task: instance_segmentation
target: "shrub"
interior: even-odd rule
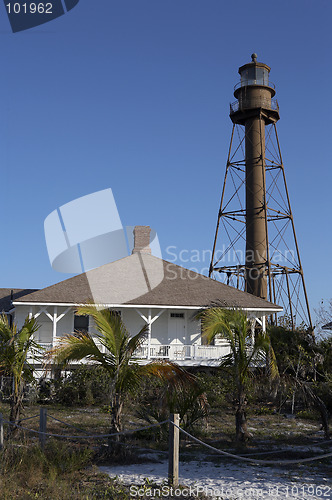
[[[157,381],[150,381],[144,392],[140,394],[139,406],[136,410],[136,416],[150,424],[163,421],[168,419],[170,413],[179,413],[181,423],[182,427],[188,430],[192,430],[194,425],[203,420],[207,422],[208,410],[208,404],[204,389],[197,377],[195,386],[190,385],[181,389],[175,388]],[[163,440],[166,436],[166,429],[161,427],[159,431],[154,430],[151,434],[158,440]]]
[[[44,386],[39,392],[39,397],[40,401],[51,400],[65,406],[104,404],[109,402],[110,385],[111,381],[109,375],[99,366],[92,366],[82,365],[71,372],[69,376],[48,382]]]

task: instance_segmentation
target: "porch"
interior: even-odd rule
[[[155,360],[167,360],[175,362],[179,364],[189,366],[199,364],[207,364],[215,366],[218,366],[222,357],[229,354],[230,350],[229,346],[226,342],[220,345],[206,345],[194,344],[190,345],[176,344],[158,344],[160,343],[143,344],[140,348],[136,350],[133,357],[135,361],[144,363]],[[39,342],[41,348],[40,355],[51,349],[56,344]],[[104,346],[96,342],[101,351],[105,352]]]

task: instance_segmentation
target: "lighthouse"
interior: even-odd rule
[[[277,122],[280,118],[275,86],[270,80],[270,68],[267,64],[257,61],[257,53],[251,55],[251,61],[239,68],[240,81],[234,86],[234,96],[236,101],[230,104],[230,118],[233,125],[220,206],[219,210],[210,266],[210,275],[256,296],[282,305],[284,309],[284,319],[291,328],[303,323],[312,328],[310,312],[299,250],[276,126]],[[271,316],[271,321],[278,324],[278,319]]]

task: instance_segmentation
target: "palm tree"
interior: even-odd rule
[[[220,366],[230,373],[233,379],[235,388],[236,412],[235,416],[236,430],[236,441],[246,441],[250,436],[247,427],[246,410],[245,412],[246,400],[246,391],[249,380],[253,372],[251,368],[268,365],[269,371],[273,377],[277,376],[277,369],[274,354],[267,334],[263,332],[259,333],[253,338],[249,322],[245,314],[239,310],[229,310],[218,307],[212,307],[201,312],[199,316],[201,319],[203,335],[209,344],[216,336],[220,336],[229,342],[230,349],[230,353],[222,358]]]
[[[34,333],[38,330],[39,326],[34,318],[26,319],[22,328],[18,329],[16,323],[10,324],[6,315],[2,314],[0,317],[0,374],[3,376],[11,377],[12,381],[12,386],[10,402],[11,407],[10,416],[10,421],[15,424],[19,423],[21,411],[23,407],[24,388],[25,384],[33,380],[33,368],[28,359],[29,355],[34,353],[39,347],[34,338]]]
[[[86,359],[101,366],[111,377],[110,397],[111,433],[119,433],[122,429],[122,412],[126,394],[140,385],[143,378],[153,376],[157,377],[180,388],[184,385],[194,383],[195,378],[174,363],[163,361],[149,363],[145,365],[138,365],[133,357],[134,353],[141,345],[147,333],[147,326],[143,327],[135,336],[131,337],[119,315],[107,309],[101,310],[92,305],[79,307],[76,313],[80,315],[88,315],[93,318],[95,327],[98,333],[92,336],[89,332],[77,332],[64,336],[56,347],[48,352],[48,359],[59,366]]]

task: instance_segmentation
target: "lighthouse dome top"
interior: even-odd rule
[[[235,86],[234,91],[239,87],[256,85],[270,87],[275,88],[273,84],[269,81],[269,77],[270,67],[264,63],[257,62],[257,54],[253,53],[251,56],[252,61],[240,67],[238,71],[241,77],[241,81]]]

